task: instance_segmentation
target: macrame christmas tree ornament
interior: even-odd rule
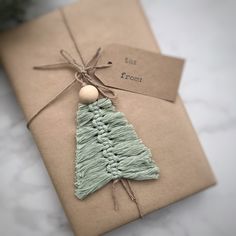
[[[101,55],[101,48],[99,48],[91,59],[86,63],[73,36],[72,32],[62,9],[60,12],[64,23],[82,63],[81,64],[69,53],[61,48],[60,53],[65,62],[35,66],[34,69],[42,70],[55,69],[67,67],[71,68],[75,70],[74,79],[42,107],[30,117],[27,123],[27,128],[29,128],[34,119],[57,100],[62,94],[71,89],[74,85],[79,83],[82,87],[79,93],[79,107],[76,116],[76,149],[75,172],[75,195],[82,200],[105,185],[112,181],[112,195],[115,211],[118,207],[115,192],[115,187],[116,183],[120,182],[132,201],[136,204],[139,214],[142,218],[142,212],[134,192],[131,187],[129,180],[145,180],[158,179],[159,175],[159,169],[151,158],[151,152],[142,142],[138,137],[132,125],[128,123],[123,113],[116,111],[111,99],[115,97],[115,92],[111,89],[102,84],[102,82],[95,74],[95,69],[103,69],[111,67],[112,62],[102,65],[97,65],[99,59]],[[99,93],[103,98],[99,99]]]
[[[76,155],[75,168],[76,172],[75,189],[75,195],[80,199],[84,199],[90,194],[101,188],[111,181],[124,179],[139,180],[144,180],[157,179],[159,175],[159,169],[151,158],[151,151],[143,144],[142,140],[138,138],[133,126],[129,124],[123,113],[117,111],[109,98],[104,98],[98,99],[98,91],[93,85],[87,85],[81,88],[79,95],[80,103],[77,113],[76,142]]]

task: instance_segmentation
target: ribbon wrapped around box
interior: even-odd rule
[[[128,121],[133,124],[138,135],[142,140],[152,151],[152,157],[157,163],[161,170],[160,180],[131,181],[133,191],[138,200],[143,214],[147,214],[215,184],[215,179],[179,96],[174,97],[174,103],[155,97],[115,88],[113,89],[119,98],[116,104],[117,110],[124,113]],[[111,197],[111,182],[82,201],[74,196],[75,123],[75,116],[78,105],[78,90],[81,85],[76,85],[40,114],[30,125],[30,129],[41,154],[47,169],[75,234],[79,236],[85,235],[90,236],[102,234],[138,218],[139,214],[137,207],[131,201],[120,184],[117,185],[116,193],[119,204],[119,211],[113,211],[113,201]],[[42,71],[32,70],[34,66],[55,62],[58,57],[59,50],[64,48],[71,53],[73,57],[78,58],[77,52],[63,21],[60,11],[56,11],[27,23],[17,28],[2,34],[0,38],[0,45],[1,61],[11,82],[18,100],[24,112],[27,121],[43,106],[72,80],[74,71],[62,68],[51,71]],[[155,52],[159,52],[158,48],[138,1],[134,0],[81,0],[80,2],[64,8],[64,12],[74,38],[80,49],[81,53],[87,61],[91,58],[97,48],[116,43]],[[99,69],[99,79],[108,72]],[[170,94],[177,94],[177,87],[169,87],[175,90]]]

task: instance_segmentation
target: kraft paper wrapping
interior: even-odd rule
[[[152,97],[115,89],[118,96],[117,109],[124,113],[129,122],[133,124],[139,136],[148,147],[152,150],[153,158],[157,163],[161,171],[160,179],[156,180],[135,182],[131,181],[132,187],[145,214],[166,206],[181,199],[215,184],[215,179],[179,96],[174,103]],[[31,125],[31,131],[62,204],[76,236],[88,236],[99,235],[104,233],[138,218],[139,216],[136,206],[130,199],[119,183],[117,187],[117,196],[119,204],[119,211],[114,211],[111,195],[111,183],[82,201],[78,200],[74,195],[75,124],[75,115],[78,105],[78,85],[65,94],[36,118]],[[1,35],[0,40],[1,60],[11,82],[18,100],[23,110],[27,120],[53,97],[73,79],[73,72],[67,69],[61,69],[50,71],[36,71],[31,68],[36,65],[49,64],[60,61],[59,50],[63,48],[70,52],[73,56],[78,57],[58,10],[53,12]],[[75,38],[85,59],[89,60],[98,47],[113,43],[117,43],[148,50],[158,52],[159,50],[139,4],[136,0],[85,0],[64,8],[65,13]]]

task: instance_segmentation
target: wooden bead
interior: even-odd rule
[[[98,99],[99,93],[96,87],[92,85],[87,85],[83,87],[82,87],[79,92],[79,102],[83,104],[89,104],[94,102]]]

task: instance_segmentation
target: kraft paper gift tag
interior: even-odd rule
[[[159,165],[161,172],[160,180],[131,182],[135,193],[142,208],[143,213],[146,214],[161,208],[215,184],[215,179],[186,112],[180,97],[176,96],[173,102],[150,96],[118,89],[114,89],[118,96],[117,109],[123,112],[130,123],[134,125],[136,131],[145,144],[152,150],[153,158]],[[117,198],[119,202],[119,211],[114,211],[111,195],[111,184],[109,184],[82,201],[75,197],[74,190],[75,128],[75,114],[78,104],[78,86],[77,85],[43,112],[32,122],[30,129],[42,156],[47,169],[75,234],[79,236],[88,236],[99,235],[136,219],[140,216],[136,207],[121,186],[117,186]],[[0,50],[2,63],[11,82],[18,100],[27,120],[70,82],[73,77],[73,72],[65,68],[51,71],[38,71],[31,69],[36,65],[48,64],[60,61],[59,50],[64,48],[76,57],[76,51],[63,22],[60,12],[58,10],[27,23],[0,36]],[[90,59],[98,47],[104,47],[109,44],[116,43],[159,53],[159,49],[140,6],[137,0],[82,0],[75,4],[63,8],[75,39],[80,48],[82,54],[86,60]]]

